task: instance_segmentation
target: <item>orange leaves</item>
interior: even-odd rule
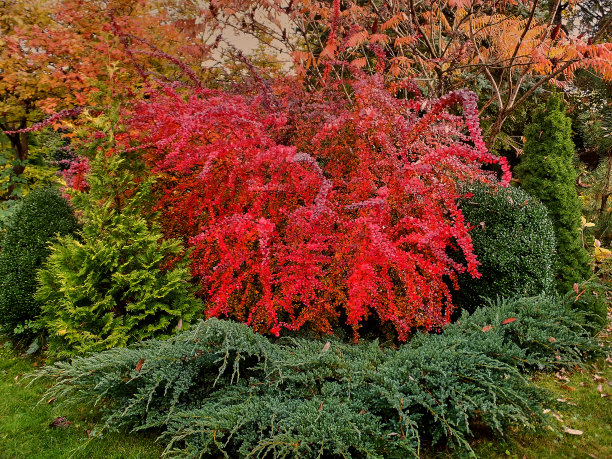
[[[517,318],[507,318],[501,322],[501,325],[506,325],[511,323],[517,320]],[[483,332],[487,332],[491,331],[494,327],[493,325],[487,325],[481,328]],[[551,343],[557,341],[553,338],[550,339]]]
[[[417,42],[417,41],[416,37],[412,36],[405,36],[403,37],[397,37],[394,42],[394,47],[398,48],[404,45],[411,45]]]
[[[394,15],[386,21],[380,26],[380,31],[383,32],[387,30],[394,29],[402,22],[408,21],[408,16],[403,12]]]
[[[353,34],[345,41],[345,45],[350,48],[357,47],[369,41],[370,35],[366,30],[362,30]]]
[[[141,82],[135,76],[134,60],[142,50],[127,50],[117,34],[119,30],[178,55],[188,62],[190,53],[196,51],[187,38],[188,29],[184,35],[177,27],[184,23],[171,24],[153,0],[138,1],[113,0],[111,6],[98,2],[83,2],[75,0],[62,0],[55,2],[34,2],[23,0],[15,0],[7,3],[5,14],[0,16],[0,29],[9,31],[1,38],[10,46],[0,46],[0,59],[4,67],[0,79],[0,103],[8,116],[7,121],[8,127],[40,119],[40,112],[49,113],[76,106],[86,106],[92,93],[98,93],[101,82],[118,94],[130,94],[136,92],[136,84]],[[156,73],[168,67],[167,62],[156,65]],[[137,46],[137,40],[133,38],[130,46]],[[201,63],[201,46],[197,51]]]

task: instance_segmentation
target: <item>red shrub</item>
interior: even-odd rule
[[[496,180],[491,173],[482,172],[482,164],[501,163],[506,184],[510,175],[504,162],[486,152],[479,128],[475,94],[458,90],[434,102],[417,95],[411,100],[395,98],[393,92],[384,88],[379,76],[361,78],[349,85],[308,95],[290,81],[275,86],[273,95],[250,97],[197,89],[186,99],[169,89],[138,105],[128,118],[129,130],[122,142],[131,148],[141,149],[164,190],[158,206],[168,235],[185,237],[191,247],[192,272],[201,285],[201,294],[208,302],[208,316],[229,316],[276,335],[283,328],[296,330],[305,325],[330,333],[339,319],[352,326],[357,340],[360,323],[374,313],[381,322],[392,322],[401,341],[413,327],[435,328],[447,323],[453,308],[447,283],[466,270],[478,277],[469,231],[456,204],[458,196],[457,184],[461,179]],[[453,262],[452,251],[462,251],[468,266]],[[463,116],[452,114],[462,107]]]

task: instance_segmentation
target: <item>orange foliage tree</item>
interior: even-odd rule
[[[149,0],[129,1],[125,0],[99,1],[63,0],[56,2],[33,2],[25,0],[8,0],[0,5],[0,59],[2,66],[0,73],[0,128],[8,137],[14,152],[12,175],[17,176],[23,173],[28,157],[28,135],[33,125],[55,113],[46,123],[60,120],[63,115],[75,115],[79,110],[70,110],[88,105],[93,93],[106,93],[106,100],[96,100],[103,105],[120,96],[125,97],[138,91],[139,75],[161,77],[163,65],[155,59],[164,50],[176,57],[174,63],[180,63],[179,57],[199,58],[205,48],[196,46],[188,35],[181,33],[180,24],[173,20],[163,8]],[[100,91],[103,87],[112,88],[107,91]],[[147,60],[146,71],[142,61]],[[9,188],[7,198],[13,190]]]
[[[307,0],[235,0],[231,1],[212,1],[208,10],[201,13],[206,20],[216,20],[220,27],[238,27],[255,37],[264,35],[285,52],[293,56],[298,73],[320,83],[325,73],[325,62],[336,61],[331,71],[339,77],[347,74],[346,62],[374,72],[376,53],[384,53],[389,61],[385,73],[389,79],[414,78],[430,97],[439,97],[449,91],[467,87],[477,91],[481,98],[480,110],[492,112],[492,120],[485,135],[489,148],[493,145],[509,116],[545,84],[563,85],[570,81],[578,68],[590,68],[607,79],[612,79],[612,45],[603,33],[610,24],[610,18],[606,19],[594,35],[571,35],[561,23],[562,13],[571,15],[571,9],[580,5],[580,0],[434,0],[426,1],[404,0],[375,0],[367,2],[356,0],[317,1]]]

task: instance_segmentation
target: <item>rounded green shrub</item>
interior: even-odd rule
[[[470,311],[483,304],[483,298],[507,297],[516,295],[529,296],[552,292],[555,285],[555,238],[554,229],[546,208],[538,200],[519,188],[504,188],[478,184],[466,185],[466,191],[471,197],[465,199],[461,204],[463,215],[473,228],[470,232],[477,258],[481,264],[478,269],[481,275],[477,280],[466,274],[459,276],[460,290],[453,295],[455,305]]]
[[[49,254],[49,243],[58,235],[66,235],[74,232],[79,226],[68,202],[53,188],[44,188],[32,192],[25,197],[22,203],[9,220],[0,257],[0,325],[5,333],[12,336],[18,334],[28,322],[34,320],[40,312],[40,304],[34,297],[37,287],[36,274]]]

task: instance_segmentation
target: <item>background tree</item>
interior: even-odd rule
[[[131,97],[139,92],[143,78],[178,78],[176,72],[164,75],[165,71],[190,57],[198,61],[205,49],[194,45],[188,34],[183,34],[177,23],[153,0],[140,0],[136,2],[124,0],[98,1],[62,0],[55,2],[33,2],[25,0],[8,0],[0,4],[0,60],[2,67],[0,74],[0,129],[7,135],[13,150],[11,163],[13,179],[20,177],[26,166],[29,155],[29,133],[32,125],[55,113],[49,122],[58,121],[63,115],[78,114],[72,109],[90,104],[102,106],[119,97]],[[112,87],[112,91],[103,91],[109,98],[92,100],[91,95],[98,92],[102,86]],[[3,194],[5,199],[13,194],[16,180],[12,180]],[[168,59],[160,59],[166,50],[176,57],[170,65]]]
[[[344,63],[349,62],[373,72],[376,52],[384,53],[388,59],[386,73],[389,78],[414,78],[429,97],[438,97],[451,90],[467,87],[478,92],[481,97],[481,113],[487,116],[485,137],[489,148],[493,147],[506,121],[548,83],[561,85],[571,80],[576,68],[592,68],[608,79],[612,78],[612,47],[604,33],[612,18],[603,17],[598,29],[588,34],[569,34],[561,22],[562,11],[570,14],[569,3],[558,0],[511,0],[507,1],[437,0],[422,2],[411,0],[342,1],[322,2],[271,1],[241,1],[239,10],[234,3],[214,2],[201,16],[225,27],[239,28],[247,33],[265,35],[284,52],[292,55],[298,74],[306,75],[321,85],[326,61],[336,62],[331,71],[339,77],[350,72]]]
[[[568,26],[572,28],[576,33],[583,33],[586,35],[591,35],[604,28],[602,36],[609,37],[612,31],[610,20],[612,16],[612,0],[581,0],[579,1],[569,1],[565,3],[570,7],[567,8]]]
[[[567,117],[559,95],[552,95],[544,106],[534,113],[532,123],[526,127],[525,134],[526,140],[524,152],[519,165],[516,169],[522,187],[543,202],[548,209],[555,228],[559,264],[557,277],[560,290],[570,291],[574,283],[579,283],[590,276],[589,257],[582,244],[580,231],[581,207],[576,190],[577,173],[573,166],[574,146],[572,141],[571,120]]]

